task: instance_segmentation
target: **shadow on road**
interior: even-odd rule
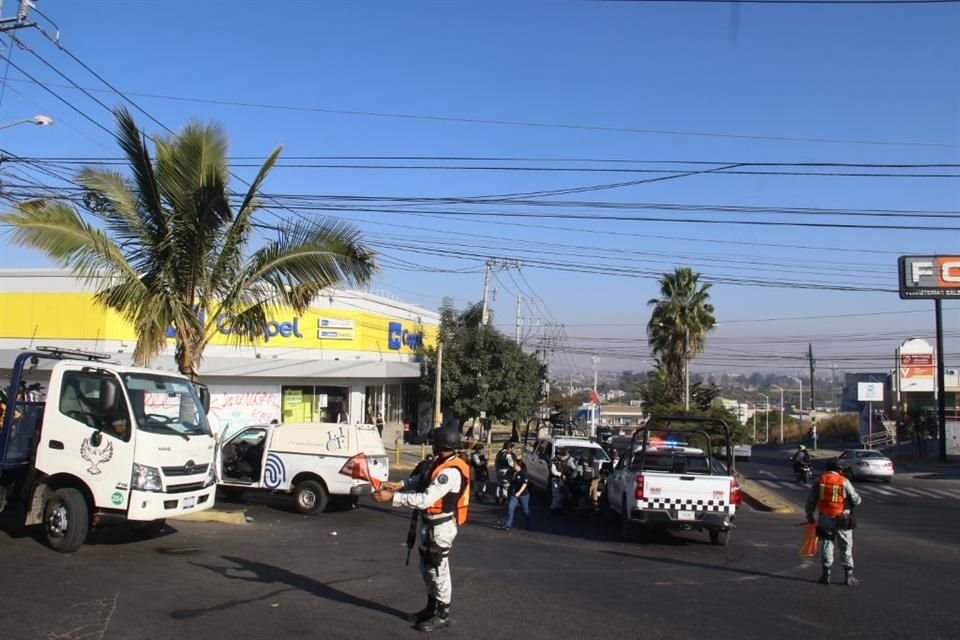
[[[189,619],[213,612],[226,610],[254,602],[265,600],[286,592],[302,591],[314,596],[382,613],[406,620],[406,613],[380,603],[361,598],[340,590],[332,586],[339,582],[353,582],[366,579],[372,576],[355,577],[347,580],[324,583],[280,567],[233,556],[220,556],[232,565],[219,566],[193,562],[189,564],[215,573],[227,579],[255,583],[285,585],[281,588],[246,600],[231,600],[210,607],[172,611],[170,616],[175,619]],[[236,572],[252,573],[253,575],[235,575]]]
[[[675,566],[686,567],[712,571],[733,573],[747,576],[764,577],[794,582],[813,583],[810,579],[750,569],[719,565],[672,558],[633,554],[602,549],[601,553],[627,558]]]

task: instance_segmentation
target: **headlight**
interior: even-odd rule
[[[206,488],[214,484],[215,484],[215,468],[212,462],[208,466],[208,470],[207,477],[204,483],[204,488]]]
[[[135,490],[158,492],[162,491],[162,486],[160,474],[157,468],[134,463],[132,472],[131,487]]]

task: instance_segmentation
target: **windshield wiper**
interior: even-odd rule
[[[146,429],[153,428],[158,428],[167,431],[171,432],[179,436],[188,441],[190,440],[189,436],[177,430],[169,425],[154,421],[148,420],[142,427]]]

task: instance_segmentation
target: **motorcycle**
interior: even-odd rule
[[[797,463],[795,473],[797,482],[804,484],[808,483],[812,474],[812,463],[807,462]]]

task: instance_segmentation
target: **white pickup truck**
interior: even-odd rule
[[[640,529],[647,531],[658,528],[707,531],[713,545],[726,545],[734,526],[735,510],[741,499],[739,486],[732,474],[732,461],[728,459],[725,466],[716,464],[710,455],[709,436],[706,431],[693,429],[658,430],[652,417],[647,426],[635,432],[631,445],[607,479],[605,506],[620,518],[622,536],[630,541]],[[722,421],[710,418],[664,417],[656,421],[692,423],[707,422],[721,425],[728,435],[730,431]],[[705,439],[704,448],[691,447],[674,439],[680,434],[689,435],[698,434]]]

